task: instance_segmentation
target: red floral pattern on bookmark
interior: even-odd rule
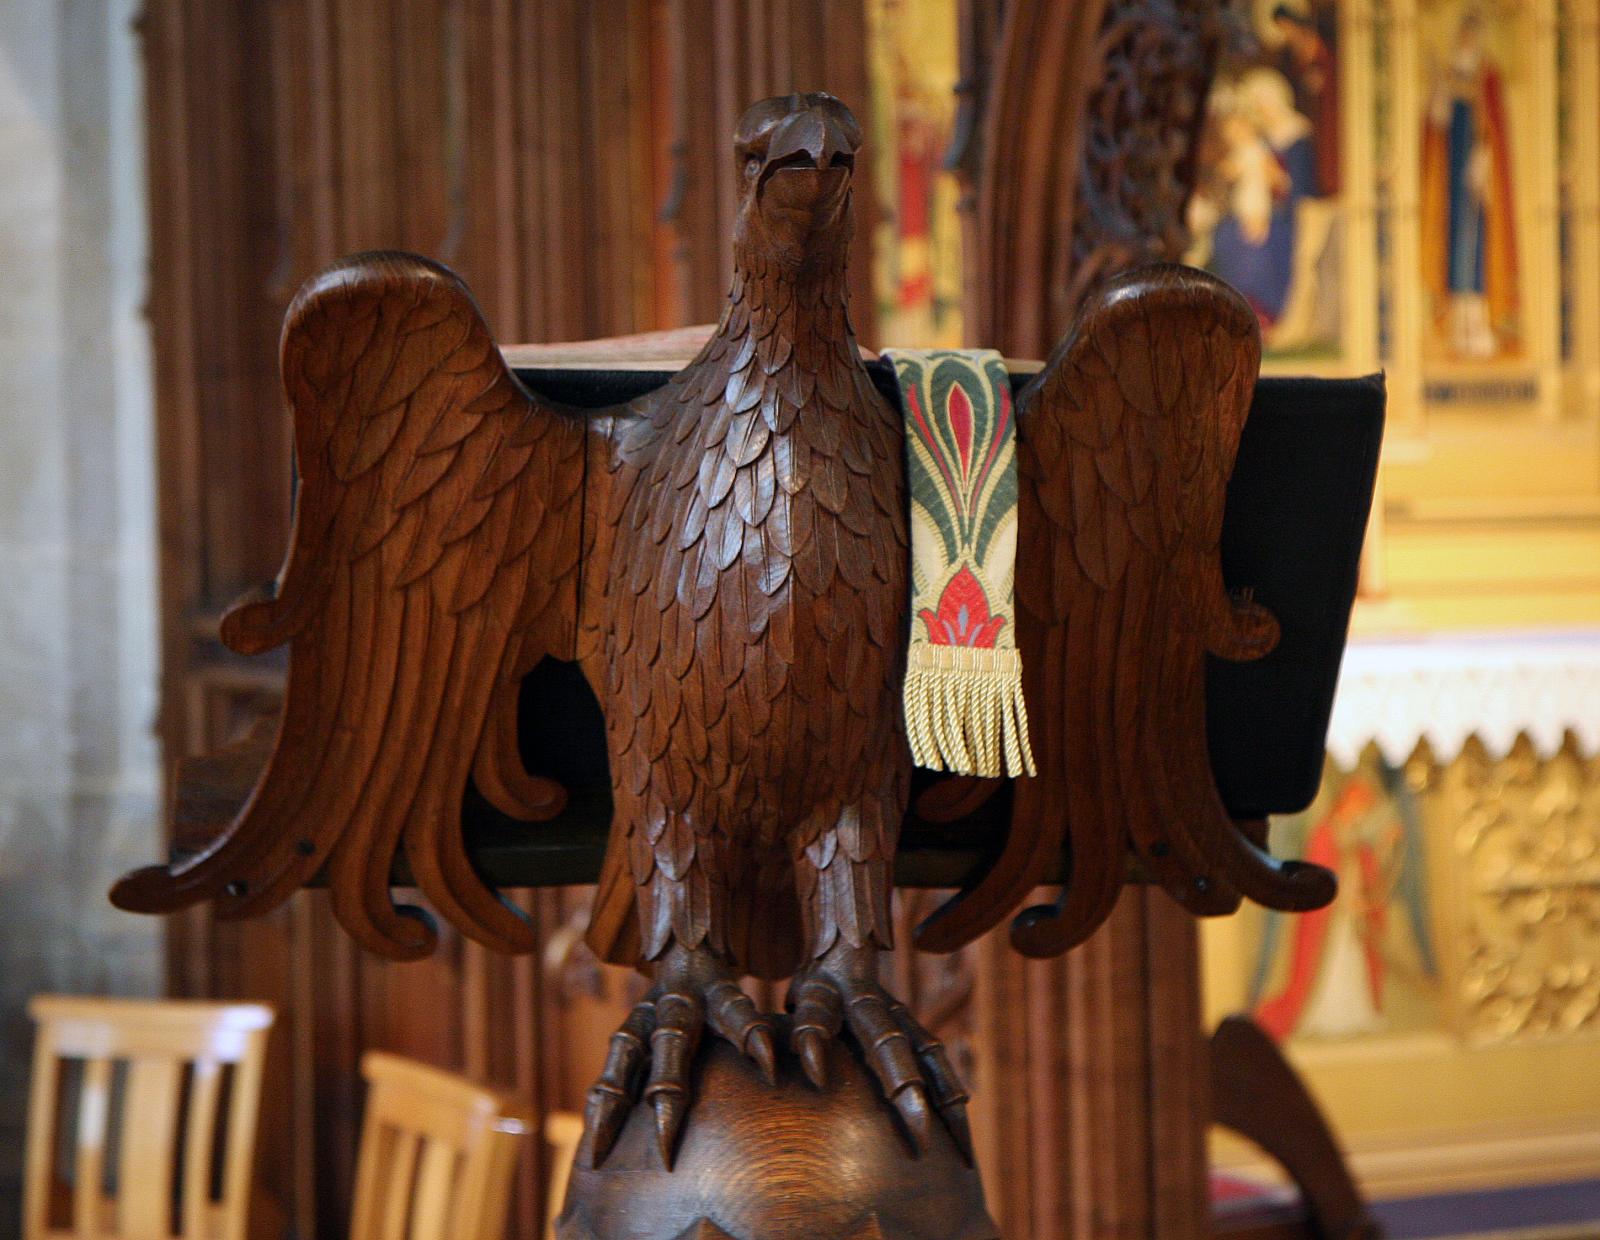
[[[927,627],[928,640],[936,645],[992,648],[1007,619],[1003,616],[991,616],[987,594],[972,571],[964,565],[946,586],[940,597],[937,612],[923,608],[918,614]]]

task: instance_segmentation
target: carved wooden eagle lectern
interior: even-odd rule
[[[901,701],[909,612],[906,470],[901,415],[865,370],[847,311],[845,269],[858,123],[835,98],[814,93],[765,100],[746,111],[735,138],[742,188],[728,307],[703,352],[668,383],[625,406],[585,412],[533,397],[512,375],[463,284],[438,265],[396,254],[356,256],[315,278],[290,308],[281,348],[300,482],[292,550],[273,594],[229,613],[222,638],[242,653],[290,643],[287,695],[274,753],[245,805],[203,854],[128,876],[113,893],[122,908],[159,911],[213,897],[226,915],[264,912],[325,869],[339,921],[372,951],[410,959],[432,948],[427,920],[391,903],[390,867],[399,846],[431,906],[486,946],[510,952],[530,947],[530,928],[477,877],[462,842],[459,813],[467,783],[518,819],[551,817],[563,790],[524,771],[516,744],[520,679],[544,657],[578,661],[604,710],[615,812],[590,938],[607,959],[643,963],[655,985],[617,1034],[588,1113],[594,1161],[602,1162],[640,1096],[651,1103],[661,1157],[671,1166],[703,1030],[732,1044],[770,1077],[782,1041],[821,1087],[833,1040],[847,1030],[920,1150],[944,1128],[968,1150],[965,1095],[941,1047],[877,981],[876,956],[891,945],[891,868],[911,780]],[[1249,307],[1213,278],[1179,268],[1154,268],[1104,285],[1050,361],[1019,395],[1018,632],[1040,775],[1018,780],[1012,832],[990,877],[923,928],[924,945],[949,949],[998,921],[1070,844],[1070,882],[1061,904],[1027,911],[1013,932],[1021,950],[1056,952],[1085,936],[1111,909],[1132,846],[1146,872],[1195,912],[1229,911],[1244,894],[1279,907],[1305,907],[1327,897],[1326,874],[1275,863],[1223,808],[1206,762],[1204,656],[1252,659],[1276,641],[1273,617],[1224,591],[1218,555],[1224,493],[1258,369],[1258,329]],[[777,1027],[738,987],[741,973],[793,978],[790,1018]]]

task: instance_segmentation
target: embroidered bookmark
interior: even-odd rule
[[[1020,655],[1015,645],[1014,590],[1017,524],[1015,421],[1008,373],[998,352],[886,350],[899,380],[905,423],[910,488],[913,615],[904,697],[908,737],[918,766],[980,776],[1035,774],[1022,689]]]

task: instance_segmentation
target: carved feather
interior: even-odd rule
[[[400,846],[429,902],[465,932],[498,950],[526,950],[533,943],[526,922],[480,882],[465,855],[458,822],[461,797],[475,764],[481,791],[522,816],[550,815],[561,807],[560,789],[527,775],[515,755],[516,687],[522,673],[546,653],[574,656],[586,431],[583,416],[534,400],[509,373],[465,287],[442,267],[409,256],[375,253],[347,259],[307,284],[289,311],[282,344],[282,376],[294,414],[300,486],[293,544],[274,598],[237,608],[224,619],[223,640],[243,653],[291,643],[285,703],[272,756],[251,797],[215,843],[196,858],[131,874],[114,888],[113,901],[128,909],[168,909],[216,895],[222,916],[247,916],[270,909],[326,865],[338,919],[356,939],[381,954],[411,959],[431,950],[434,935],[427,923],[389,900],[389,870]]]
[[[1033,712],[1039,776],[1018,780],[1009,840],[984,883],[943,907],[918,930],[918,946],[946,951],[976,936],[1025,899],[1064,842],[1070,842],[1071,878],[1058,904],[1025,909],[1013,926],[1013,943],[1027,954],[1055,954],[1083,940],[1108,916],[1124,881],[1126,848],[1181,903],[1198,914],[1232,911],[1242,894],[1274,908],[1311,908],[1331,898],[1331,876],[1316,868],[1276,861],[1230,819],[1215,789],[1206,746],[1203,670],[1207,654],[1236,659],[1260,658],[1277,642],[1277,624],[1263,608],[1231,599],[1222,583],[1219,548],[1226,489],[1259,367],[1259,330],[1251,308],[1222,282],[1190,268],[1148,266],[1108,282],[1092,294],[1069,335],[1019,397],[1018,637],[1029,700],[1061,703],[1061,710]]]
[[[803,271],[780,270],[748,236],[739,248],[728,312],[699,359],[618,422],[604,525],[618,533],[598,611],[616,614],[613,633],[592,653],[592,675],[628,699],[629,711],[608,710],[609,746],[620,798],[590,941],[609,960],[653,959],[671,942],[710,947],[758,975],[785,975],[839,936],[856,945],[889,943],[890,866],[908,787],[909,761],[900,724],[899,690],[907,597],[907,539],[899,419],[866,377],[845,311],[843,231]],[[675,823],[646,839],[644,804],[665,804]],[[672,721],[666,737],[629,717]]]

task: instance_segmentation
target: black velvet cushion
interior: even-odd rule
[[[1298,811],[1313,799],[1320,778],[1328,720],[1355,591],[1361,547],[1372,498],[1384,418],[1385,392],[1381,375],[1355,379],[1264,379],[1259,383],[1229,491],[1223,538],[1224,573],[1230,588],[1250,590],[1280,621],[1283,636],[1275,652],[1250,665],[1211,660],[1207,685],[1209,741],[1217,784],[1230,811],[1239,818]],[[577,786],[604,780],[605,753],[599,709],[574,668],[547,663],[531,680],[524,697],[523,741],[536,768]],[[617,404],[652,390],[670,377],[664,372],[541,369],[518,372],[524,382],[550,399],[590,408]],[[891,400],[899,400],[891,367],[882,362],[868,365],[876,384]]]

